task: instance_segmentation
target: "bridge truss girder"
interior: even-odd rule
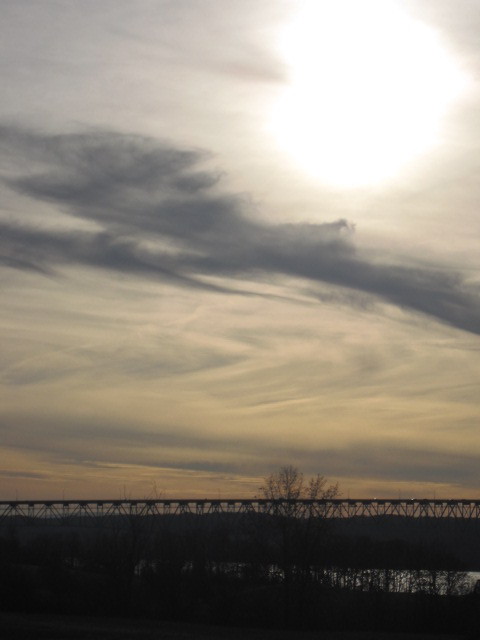
[[[91,522],[116,518],[120,516],[129,517],[177,515],[185,514],[200,515],[227,514],[247,514],[256,513],[274,516],[286,516],[300,518],[337,518],[399,516],[413,518],[435,518],[480,519],[480,500],[408,499],[338,499],[302,500],[233,499],[145,499],[143,500],[92,500],[6,501],[0,502],[0,526],[12,521],[30,523],[38,521],[46,523]]]

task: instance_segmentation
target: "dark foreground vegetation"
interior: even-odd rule
[[[465,564],[434,535],[414,536],[368,535],[362,523],[353,523],[353,534],[342,524],[319,519],[299,520],[287,514],[272,516],[258,514],[199,516],[187,514],[183,516],[143,517],[121,517],[86,528],[75,523],[53,526],[16,526],[14,521],[0,536],[0,609],[11,616],[2,618],[4,634],[8,620],[19,622],[15,614],[120,617],[148,620],[245,628],[290,629],[320,632],[408,632],[475,636],[480,618],[480,600],[467,577]],[[389,521],[385,530],[401,531],[406,523],[398,522],[393,527]],[[30,637],[19,633],[8,637]]]
[[[432,640],[432,635],[378,632],[298,631],[238,628],[162,621],[125,619],[33,614],[0,614],[0,638],[11,640],[227,640],[301,640]],[[437,640],[460,640],[461,635],[434,635]]]

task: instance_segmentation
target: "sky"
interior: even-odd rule
[[[479,497],[480,475],[480,219],[478,208],[480,193],[480,2],[476,0],[82,0],[3,0],[0,30],[0,278],[0,499],[193,497],[254,497],[266,475],[290,463],[308,475],[319,473],[339,484],[342,497]]]

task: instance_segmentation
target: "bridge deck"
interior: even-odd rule
[[[258,513],[274,515],[286,515],[302,518],[316,517],[327,518],[350,518],[358,516],[370,517],[389,516],[471,519],[480,519],[480,500],[460,499],[331,499],[309,500],[227,499],[154,499],[122,500],[48,500],[42,501],[32,500],[0,501],[0,524],[4,524],[14,518],[22,520],[65,521],[72,518],[93,519],[121,516],[146,516],[192,514],[201,515],[231,513],[237,514]]]

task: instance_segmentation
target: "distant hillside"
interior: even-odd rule
[[[480,571],[480,521],[448,518],[411,518],[396,516],[381,516],[379,517],[358,517],[347,519],[333,519],[332,524],[335,532],[348,538],[369,538],[375,541],[393,541],[397,540],[419,546],[437,550],[457,558],[466,570],[473,571]]]

